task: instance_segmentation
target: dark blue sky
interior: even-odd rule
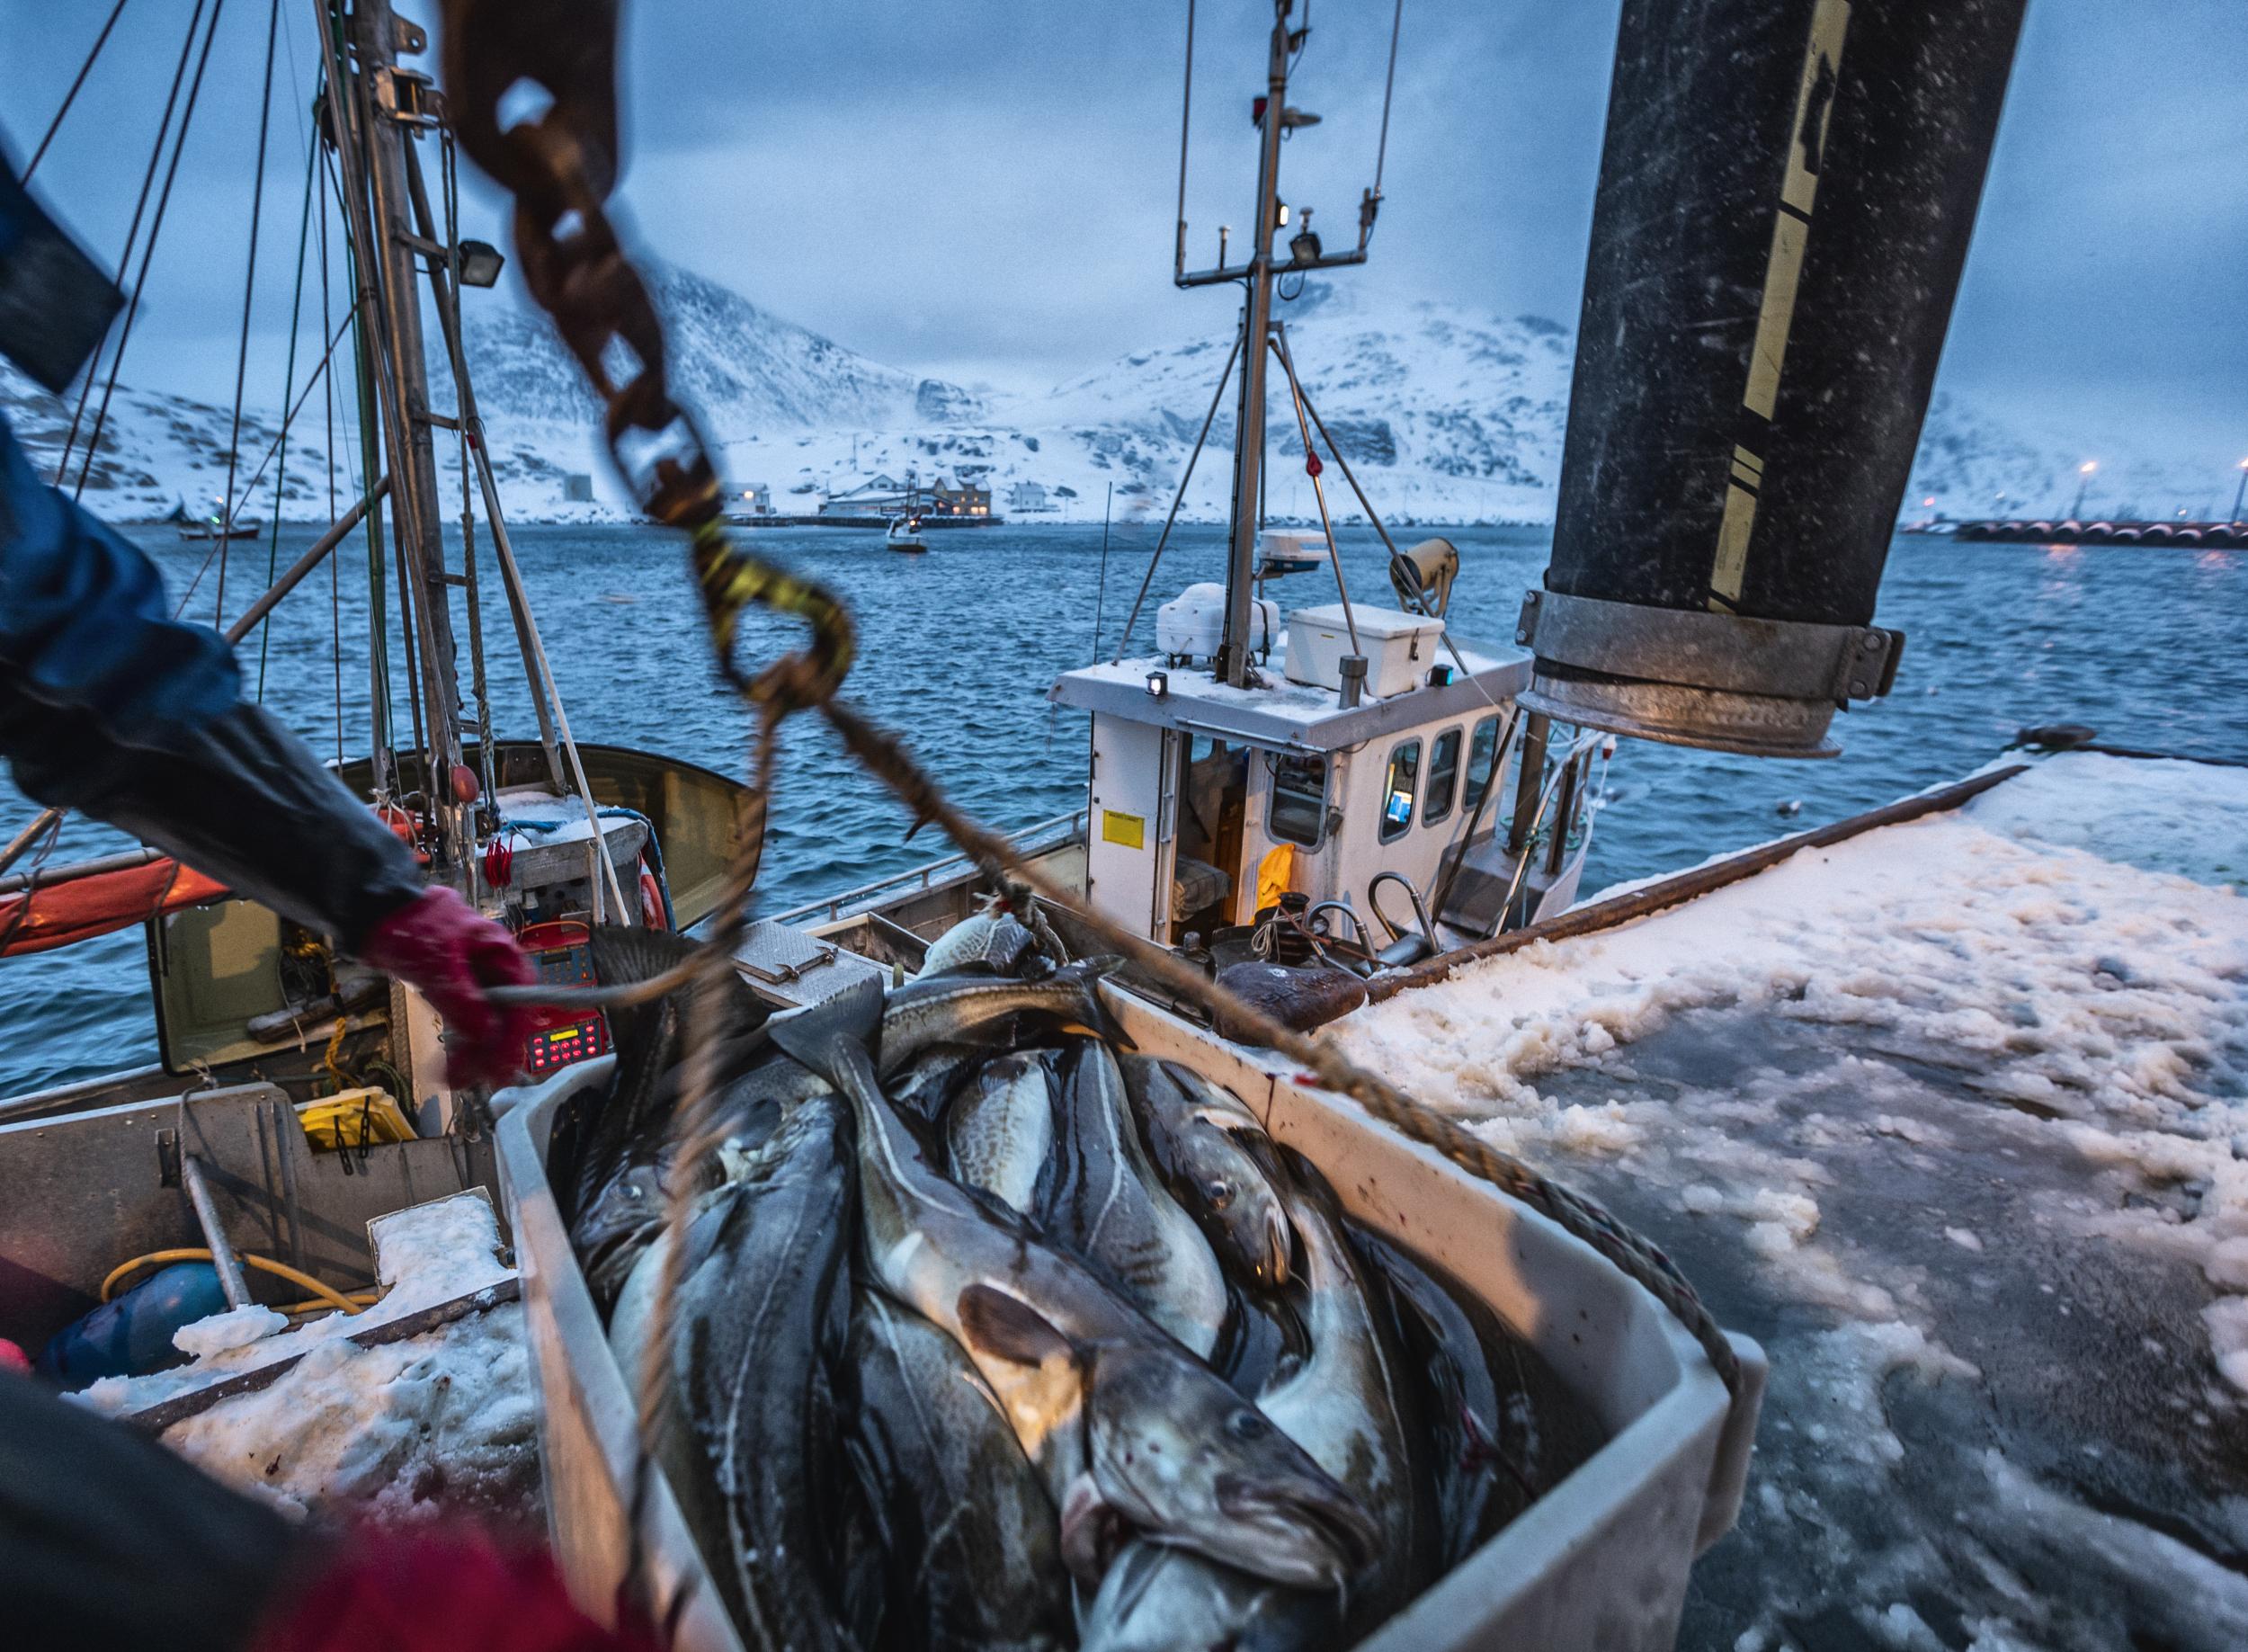
[[[922,370],[1022,386],[1225,320],[1230,297],[1169,287],[1184,0],[950,0],[940,5],[854,0],[763,6],[733,0],[629,4],[627,197],[646,245],[869,355]],[[2248,444],[2248,11],[2242,0],[2033,0],[1944,368],[1947,387],[2098,451],[2104,440],[2230,466]],[[1342,278],[1369,291],[1575,319],[1616,13],[1597,0],[1406,0],[1383,215],[1372,266]],[[229,0],[127,378],[223,398],[230,388],[266,12],[263,0]],[[101,255],[115,256],[191,0],[135,0],[37,182]],[[1287,192],[1342,240],[1371,165],[1389,13],[1382,0],[1316,0],[1296,98],[1327,121],[1290,145]],[[1262,88],[1262,5],[1252,0],[1201,0],[1189,217],[1196,257],[1212,253],[1219,222],[1242,223],[1253,159],[1245,100]],[[0,130],[21,165],[108,9],[102,0],[0,0]],[[274,97],[256,371],[273,382],[303,170],[302,110],[310,87],[309,0],[283,0],[284,64]],[[471,231],[504,242],[493,196],[470,190]]]

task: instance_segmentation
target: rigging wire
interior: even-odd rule
[[[128,0],[117,0],[44,134],[24,169],[21,181],[28,183],[54,139],[118,22]]]
[[[270,0],[268,35],[263,82],[243,301],[236,381],[228,445],[227,482],[219,528],[219,576],[216,587],[214,626],[224,625],[224,596],[234,519],[234,493],[238,460],[238,443],[262,215],[262,206],[269,132],[273,65],[278,37],[280,0]],[[278,503],[274,527],[278,531]]]
[[[1371,193],[1375,201],[1381,199],[1381,185],[1386,162],[1387,137],[1389,126],[1399,35],[1401,31],[1403,0],[1395,0],[1392,33],[1385,85],[1384,100],[1378,142],[1376,174]]]
[[[253,491],[262,479],[266,464],[271,463],[314,388],[326,371],[343,333],[350,325],[349,315],[339,325],[296,403],[284,418],[281,431],[269,447],[248,487]],[[208,554],[174,611],[174,618],[180,617],[219,553],[215,545],[213,550]]]
[[[328,559],[331,582],[332,660],[334,668],[336,759],[339,769],[344,761],[344,734],[340,588],[341,549]],[[321,314],[324,322],[331,312],[330,273],[331,253],[327,232],[327,168],[318,164],[320,138],[317,123],[310,137],[318,180],[318,223]],[[336,518],[335,388],[334,373],[323,380],[323,397],[326,418],[325,451],[328,514],[331,521]]]
[[[74,499],[81,497],[103,433],[118,380],[118,375],[137,316],[192,120],[226,0],[213,0],[210,15],[162,186],[111,363],[101,401],[73,492]]]
[[[196,31],[201,21],[204,0],[197,0],[183,40],[156,134],[153,143],[114,279],[121,284],[130,266],[143,217],[159,165],[190,57],[193,51]],[[93,384],[98,374],[98,350],[96,371],[89,371],[81,383],[69,426],[51,481],[58,487],[67,474]]]
[[[294,365],[301,326],[301,304],[317,155],[317,148],[308,147],[304,187],[289,343],[284,375],[284,406],[294,395]],[[270,589],[278,569],[278,546],[287,480],[287,432],[284,428],[277,468],[272,516],[269,528],[269,559],[265,583]],[[263,701],[270,654],[271,618],[261,623],[257,701]],[[326,311],[321,312],[324,324]]]

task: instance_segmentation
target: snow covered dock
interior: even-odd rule
[[[1494,958],[1351,1016],[1332,1031],[1347,1053],[1605,1201],[1681,1260],[1720,1320],[1762,1340],[1772,1364],[1758,1451],[1739,1528],[1699,1564],[1680,1645],[1735,1652],[2135,1648],[2235,1649],[2248,1645],[2248,769],[2075,754],[2048,760],[1952,811],[1851,838],[1639,922]]]

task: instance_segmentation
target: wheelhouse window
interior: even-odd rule
[[[1483,719],[1476,727],[1469,743],[1465,786],[1462,797],[1463,807],[1471,810],[1478,807],[1493,778],[1496,760],[1500,718],[1494,714]]]
[[[1389,759],[1378,836],[1383,843],[1396,840],[1410,827],[1418,789],[1421,757],[1421,742],[1417,739],[1404,742],[1394,749]]]
[[[1329,764],[1325,755],[1280,755],[1271,758],[1272,789],[1267,828],[1274,839],[1316,848],[1324,836]]]
[[[1427,789],[1422,812],[1423,826],[1439,823],[1450,816],[1457,787],[1462,734],[1460,729],[1450,729],[1439,737],[1432,749]]]

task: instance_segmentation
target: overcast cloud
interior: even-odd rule
[[[787,5],[672,0],[628,5],[626,201],[647,246],[876,359],[959,379],[1034,388],[1138,346],[1224,325],[1231,295],[1170,288],[1184,0],[1077,5],[1046,0],[827,0]],[[2248,5],[2235,0],[2033,0],[1945,364],[1946,387],[2097,447],[2110,433],[2226,468],[2248,450]],[[1343,276],[1377,296],[1416,297],[1575,320],[1617,12],[1599,0],[1406,0],[1381,223],[1370,268]],[[230,392],[267,9],[261,0],[228,3],[125,378],[222,400]],[[134,0],[36,183],[102,257],[120,248],[192,0]],[[1390,9],[1380,0],[1316,0],[1295,99],[1326,121],[1290,143],[1286,193],[1347,240],[1360,189],[1371,179]],[[1246,100],[1262,90],[1262,6],[1253,0],[1201,0],[1188,210],[1193,257],[1211,257],[1219,223],[1243,223],[1253,159]],[[312,61],[311,4],[286,0],[268,162],[253,398],[272,401],[295,246]],[[95,0],[0,0],[0,132],[21,166],[108,10]],[[470,183],[468,231],[505,244],[496,197]]]

